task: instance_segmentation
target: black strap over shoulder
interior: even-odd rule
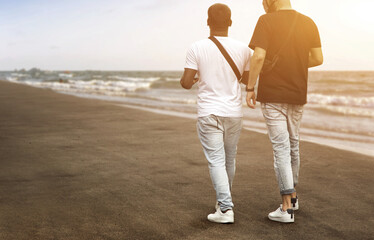
[[[225,58],[233,70],[239,82],[241,82],[242,77],[238,68],[230,56],[219,41],[213,36],[210,36],[209,39],[213,41],[221,52],[222,54]]]

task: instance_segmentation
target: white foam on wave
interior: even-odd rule
[[[150,89],[152,82],[140,82],[122,81],[118,81],[98,80],[96,79],[88,81],[78,80],[68,80],[65,82],[47,82],[25,81],[17,81],[16,79],[12,79],[8,78],[8,81],[11,81],[36,87],[54,89],[52,90],[69,93],[97,94],[107,96],[132,97],[172,103],[183,104],[196,104],[196,98],[183,97],[179,95],[178,96],[156,95],[144,95],[140,93],[134,93],[140,89]]]
[[[13,82],[17,82],[18,78],[16,77],[11,76],[7,76],[5,79],[8,81]]]
[[[71,90],[79,90],[86,93],[99,93],[106,94],[122,92],[133,92],[139,89],[149,89],[151,84],[150,82],[137,82],[115,81],[110,81],[98,80],[94,79],[89,81],[75,80],[68,80],[68,82],[62,82],[64,83],[56,82],[42,82],[24,81],[24,83],[30,85],[38,87],[50,88],[56,90],[62,90],[66,91]]]
[[[113,79],[114,79],[122,81],[139,82],[154,82],[160,80],[160,77],[151,77],[147,78],[133,77],[116,76],[111,76],[108,78]]]
[[[343,96],[333,95],[313,94],[309,94],[308,97],[308,102],[311,103],[327,105],[340,106],[349,106],[360,107],[373,108],[374,106],[374,96],[372,97],[361,97]]]
[[[72,74],[64,73],[60,73],[57,75],[61,78],[73,78],[74,75]]]
[[[374,117],[374,97],[363,97],[341,96],[337,96],[318,94],[310,94],[308,97],[308,103],[314,108],[318,108],[322,110],[326,110],[330,112],[345,115],[357,116],[362,117]]]
[[[166,80],[166,81],[173,82],[179,82],[180,80],[180,78],[171,78],[167,77]]]
[[[30,75],[29,74],[19,73],[11,73],[10,75],[13,77],[17,78],[30,77]]]
[[[330,111],[331,112],[339,113],[344,115],[348,115],[360,117],[369,117],[374,118],[374,109],[372,108],[360,108],[341,106],[326,106],[320,105],[319,107]]]

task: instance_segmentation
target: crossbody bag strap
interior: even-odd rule
[[[293,35],[297,21],[299,14],[297,11],[292,24],[288,35],[286,41],[284,42],[282,46],[275,55],[279,55],[283,50],[286,46],[290,40],[292,35]]]
[[[215,43],[215,44],[221,52],[222,54],[225,58],[231,67],[235,74],[239,82],[241,82],[241,79],[242,77],[238,68],[228,53],[222,45],[214,36],[210,36],[209,39]]]

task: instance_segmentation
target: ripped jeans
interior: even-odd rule
[[[301,120],[303,113],[303,105],[298,105],[278,103],[261,103],[262,112],[267,126],[269,137],[273,147],[274,161],[274,168],[276,175],[281,195],[286,195],[295,192],[295,186],[297,185],[298,181],[300,165],[299,144],[299,129]]]
[[[210,175],[216,194],[216,199],[220,204],[221,211],[232,209],[234,205],[232,201],[231,192],[232,184],[235,174],[235,160],[237,151],[237,147],[242,127],[242,117],[221,117],[213,115],[210,115],[205,117],[199,117],[197,123],[197,129],[199,138],[202,145],[205,156],[208,161]]]

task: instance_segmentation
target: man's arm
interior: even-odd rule
[[[242,76],[241,83],[245,85],[246,87],[248,85],[249,79],[249,71],[244,71],[244,72]]]
[[[308,66],[309,68],[321,65],[323,62],[323,56],[322,49],[320,48],[312,48],[309,53],[309,61]]]
[[[256,84],[259,75],[263,66],[263,64],[265,60],[266,54],[266,50],[263,49],[259,47],[256,47],[254,51],[253,55],[250,61],[249,82],[248,80],[247,89],[253,89]],[[256,96],[254,91],[251,91],[247,93],[246,101],[248,106],[251,108],[255,109],[256,101]]]
[[[183,75],[180,81],[181,86],[186,89],[191,89],[194,84],[198,81],[198,78],[195,78],[195,76],[197,72],[197,70],[186,68],[185,69]]]

